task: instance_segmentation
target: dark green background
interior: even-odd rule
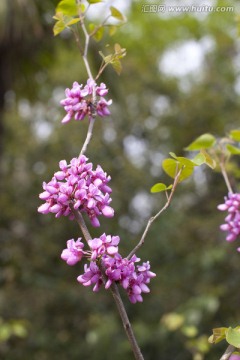
[[[73,80],[84,84],[87,78],[77,46],[68,32],[54,39],[52,32],[55,1],[48,0],[40,1],[27,0],[21,3],[16,0],[3,0],[0,9],[0,140],[1,147],[0,207],[0,341],[0,358],[8,360],[89,360],[133,359],[110,293],[103,290],[96,294],[78,284],[76,278],[82,271],[82,264],[70,268],[59,258],[67,239],[80,236],[78,225],[64,218],[55,219],[53,215],[42,215],[37,213],[42,182],[50,180],[61,159],[69,160],[78,154],[86,135],[88,120],[61,125],[64,112],[58,103],[64,96],[64,88],[71,87]],[[100,43],[91,42],[89,59],[95,75],[101,61],[98,51],[107,52],[106,44],[113,46],[116,41],[127,50],[127,57],[123,59],[123,71],[120,77],[109,67],[100,79],[110,88],[108,98],[112,98],[111,117],[97,120],[92,141],[86,154],[96,166],[99,162],[112,178],[114,219],[101,219],[101,228],[89,228],[92,236],[100,236],[103,232],[121,236],[121,252],[124,257],[138,241],[150,215],[155,213],[164,203],[164,194],[151,195],[149,190],[155,182],[171,182],[161,171],[161,161],[172,151],[184,156],[183,148],[202,133],[209,132],[220,137],[232,129],[239,127],[240,102],[236,85],[239,80],[240,61],[237,28],[237,2],[220,2],[221,6],[234,5],[234,12],[209,13],[197,17],[195,13],[181,13],[176,16],[143,13],[141,1],[132,1],[127,14],[128,22],[111,38],[105,35]],[[151,260],[152,270],[158,274],[151,282],[151,294],[145,295],[143,304],[132,305],[123,293],[123,299],[146,360],[190,360],[200,350],[207,352],[206,340],[214,327],[239,325],[239,255],[236,250],[237,243],[227,244],[219,230],[224,215],[215,210],[227,191],[220,174],[205,168],[190,180],[179,186],[171,206],[152,227],[139,254],[143,261]],[[164,74],[158,67],[165,50],[179,48],[183,42],[192,40],[200,44],[206,37],[214,44],[205,55],[200,78],[198,70],[181,78]],[[175,331],[170,331],[161,319],[171,312],[181,314],[185,322]],[[209,352],[202,359],[218,360],[225,347],[225,343],[209,347]],[[135,158],[131,157],[126,149],[128,144],[134,144]],[[189,83],[189,89],[182,90],[181,81]],[[168,104],[166,111],[161,106],[163,100]],[[231,179],[236,191],[238,180]]]

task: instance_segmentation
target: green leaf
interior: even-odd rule
[[[192,160],[192,162],[198,166],[203,165],[201,164],[205,164],[206,160],[205,161],[205,157],[201,152],[197,154]]]
[[[236,348],[240,348],[240,328],[238,327],[237,327],[233,329],[230,327],[229,327],[226,332],[226,341],[230,344],[236,347]]]
[[[116,8],[112,6],[110,7],[111,15],[111,16],[115,18],[120,21],[124,21],[123,22],[126,20],[124,15]]]
[[[60,12],[65,15],[70,16],[77,16],[78,14],[78,5],[77,5],[75,0],[61,0],[57,6],[56,9],[57,14],[59,12]]]
[[[56,22],[53,28],[54,37],[55,36],[56,36],[63,31],[66,27],[66,26],[62,20],[60,20]]]
[[[229,135],[231,139],[237,142],[240,142],[240,130],[233,130],[229,133],[231,134]]]
[[[125,48],[121,48],[120,44],[116,43],[114,45],[115,54],[118,59],[122,58],[122,57],[126,56],[126,50]]]
[[[73,18],[65,24],[67,25],[65,26],[70,26],[75,24],[79,22],[80,22],[80,18]]]
[[[109,64],[113,59],[113,55],[112,54],[110,55],[105,56],[102,52],[103,51],[99,51],[100,56],[101,56],[106,64]]]
[[[184,165],[180,163],[174,159],[165,159],[162,164],[162,167],[163,169],[170,177],[175,178],[179,170],[181,170],[181,174],[179,178],[179,182],[180,182],[191,176],[193,172],[194,166],[192,162],[191,164],[191,160],[188,165]]]
[[[68,27],[75,24],[79,22],[81,20],[78,18],[74,18],[70,16],[67,16],[60,12],[61,13],[57,12],[53,18],[58,21],[54,24],[53,31],[55,36],[56,36]]]
[[[176,156],[176,154],[172,152],[168,153],[182,165],[187,166],[196,166],[196,165],[193,161],[189,159],[184,157],[180,157]]]
[[[166,191],[172,188],[172,185],[169,185],[168,188],[165,184],[161,183],[155,183],[157,184],[153,185],[150,191],[152,192],[150,193],[156,193],[164,191]]]
[[[205,158],[205,164],[209,166],[210,168],[214,169],[216,166],[216,162],[203,148],[200,152]]]
[[[125,56],[126,54],[126,49],[122,48],[121,47],[119,44],[115,44],[114,46],[114,50],[115,52],[116,53],[105,56],[101,51],[99,53],[103,59],[106,64],[111,64],[116,72],[117,72],[119,76],[122,70],[122,66],[121,63],[119,59]]]
[[[225,327],[219,327],[221,328],[217,328],[213,329],[213,334],[209,337],[208,342],[209,340],[209,343],[215,344],[221,341],[226,338],[226,334],[227,328]]]
[[[121,63],[117,58],[115,61],[111,62],[111,64],[114,69],[118,75],[120,75],[122,71],[122,67]]]
[[[237,147],[229,144],[227,144],[226,147],[229,152],[234,155],[240,155],[240,148]]]
[[[216,140],[216,138],[212,135],[207,133],[202,135],[192,142],[189,146],[185,148],[185,150],[192,151],[204,149],[210,148],[215,144]]]
[[[100,41],[102,38],[104,33],[104,29],[103,26],[96,26],[92,23],[89,24],[90,35],[93,36],[96,41]],[[101,57],[103,55],[102,53]],[[104,59],[104,56],[103,57]]]

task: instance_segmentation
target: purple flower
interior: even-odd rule
[[[228,215],[225,219],[225,223],[219,227],[223,231],[227,231],[228,233],[226,239],[227,241],[231,242],[236,240],[236,239],[240,234],[240,194],[236,193],[229,193],[227,198],[226,196],[225,199],[225,203],[218,206],[219,211],[228,211]]]
[[[90,258],[90,265],[84,264],[84,274],[77,276],[77,281],[84,286],[93,286],[93,291],[98,291],[103,283],[105,284],[105,289],[107,289],[111,286],[113,282],[119,283],[126,291],[131,302],[134,303],[143,301],[142,294],[151,292],[148,286],[151,279],[157,275],[150,270],[150,265],[149,261],[145,262],[141,265],[134,265],[140,261],[135,254],[130,258],[132,259],[124,258],[118,253],[118,245],[120,241],[119,236],[106,235],[104,232],[99,238],[95,238],[87,241],[91,251],[83,251],[84,244],[82,243],[80,237],[76,242],[72,239],[67,241],[67,248],[62,251],[61,258],[66,261],[68,265],[74,265],[81,260],[83,256]],[[101,261],[101,271],[99,266]]]
[[[96,170],[93,170],[93,164],[86,161],[88,160],[83,154],[78,158],[73,158],[68,166],[65,160],[60,161],[59,165],[60,171],[55,172],[54,176],[48,183],[44,182],[43,187],[44,192],[39,195],[40,199],[46,201],[38,208],[38,212],[45,214],[50,213],[54,213],[56,217],[65,216],[69,216],[70,219],[75,219],[70,207],[70,203],[72,204],[75,210],[78,210],[87,214],[93,226],[99,226],[100,224],[98,218],[101,215],[109,218],[114,216],[114,211],[110,205],[111,201],[110,194],[112,190],[108,185],[111,177],[107,175],[99,165],[97,166]]]
[[[93,114],[94,110],[93,101],[93,89],[95,88],[97,98],[96,111],[98,115],[102,117],[110,115],[108,107],[112,102],[112,100],[105,100],[104,97],[108,92],[106,85],[102,82],[99,87],[93,80],[89,79],[88,78],[86,86],[83,89],[83,85],[79,85],[78,82],[74,82],[72,89],[67,88],[65,91],[66,98],[60,101],[60,103],[64,108],[67,113],[65,117],[63,118],[62,123],[67,123],[73,118],[78,121],[80,121],[84,119],[87,114],[91,121]]]
[[[107,279],[105,282],[105,289],[107,289],[115,282],[119,283],[126,291],[131,302],[134,303],[143,301],[142,294],[151,292],[148,286],[147,286],[152,278],[156,276],[156,274],[150,271],[150,266],[149,262],[146,262],[141,265],[135,266],[135,262],[141,260],[134,255],[131,259],[123,258],[121,256],[118,252],[115,253],[117,245],[119,241],[119,237],[112,237],[104,235],[105,241],[95,238],[97,239],[90,240],[89,244],[92,249],[92,253],[90,265],[85,264],[84,269],[84,273],[77,278],[78,282],[85,286],[90,286],[94,285],[93,291],[98,291],[103,283],[103,279],[102,274],[96,261],[97,258],[101,257],[102,264],[105,269],[105,274]],[[114,256],[107,254],[107,253],[111,246],[106,247],[106,244],[111,244],[112,242],[114,249]]]
[[[88,240],[89,247],[90,247],[92,251],[91,260],[95,260],[100,257],[104,255],[110,255],[112,256],[118,253],[118,245],[120,240],[119,236],[113,236],[104,234],[99,237],[101,238],[95,238],[89,241]]]
[[[229,360],[240,360],[240,354],[232,354],[229,358]]]
[[[149,286],[145,285],[150,282],[151,278],[156,276],[156,274],[150,271],[150,266],[149,262],[144,263],[140,266],[135,267],[135,262],[141,260],[134,255],[131,259],[123,258],[118,253],[113,257],[115,258],[107,256],[103,258],[104,265],[106,269],[105,273],[108,279],[105,285],[106,290],[111,286],[112,282],[116,281],[120,283],[123,288],[127,291],[129,299],[132,303],[140,302],[144,301],[141,294],[150,292]]]
[[[67,248],[62,251],[61,257],[67,264],[71,266],[74,265],[81,260],[84,254],[84,253],[83,249],[84,245],[81,241],[81,237],[80,239],[79,237],[75,243],[74,239],[71,239],[67,241]]]
[[[102,280],[102,276],[99,268],[95,262],[91,262],[88,268],[87,264],[85,264],[84,269],[84,274],[77,277],[77,281],[81,283],[83,286],[87,286],[94,285],[93,290],[94,291],[98,291],[103,281]]]

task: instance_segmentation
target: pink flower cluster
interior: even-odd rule
[[[238,193],[229,193],[227,198],[226,196],[225,199],[225,203],[218,206],[219,211],[228,211],[228,214],[225,220],[227,222],[220,226],[221,231],[227,231],[228,233],[226,240],[230,242],[235,241],[236,239],[240,234],[240,194]],[[238,251],[240,251],[240,248],[238,248]]]
[[[105,289],[109,288],[113,282],[118,282],[127,292],[129,298],[132,303],[141,302],[143,301],[142,294],[150,292],[148,285],[151,279],[157,275],[150,271],[150,265],[148,261],[140,265],[135,266],[135,263],[141,261],[134,254],[131,259],[123,258],[121,256],[118,252],[118,246],[120,239],[118,236],[114,236],[103,234],[99,238],[95,238],[87,242],[91,250],[85,252],[83,249],[83,244],[79,238],[76,242],[72,239],[67,241],[67,249],[64,249],[62,253],[61,258],[66,261],[68,265],[73,265],[82,259],[83,256],[90,258],[90,265],[84,264],[84,273],[77,278],[78,282],[85,286],[89,286],[93,285],[93,291],[98,291],[103,283],[105,283]],[[106,279],[104,280],[97,261],[101,261],[105,272]]]
[[[93,164],[86,161],[88,160],[83,154],[78,158],[73,158],[69,164],[69,166],[65,160],[59,162],[60,171],[56,172],[50,182],[44,182],[43,187],[44,191],[38,196],[46,202],[38,208],[38,212],[45,214],[54,212],[56,217],[64,216],[68,216],[72,219],[75,219],[70,207],[70,203],[77,210],[87,213],[93,226],[97,227],[100,226],[98,218],[101,214],[109,218],[114,216],[114,211],[109,205],[111,201],[110,194],[112,189],[107,185],[111,178],[103,170],[99,164],[95,170],[93,170]]]
[[[103,260],[106,270],[106,274],[108,279],[105,285],[106,289],[110,287],[113,281],[118,281],[121,285],[127,292],[129,299],[132,303],[143,302],[142,293],[149,293],[150,291],[149,287],[146,285],[150,282],[151,278],[156,276],[156,274],[150,271],[150,265],[149,261],[144,263],[140,265],[135,266],[135,262],[141,261],[139,257],[138,259],[134,254],[131,259],[123,258],[117,253],[114,257],[110,257],[106,256]]]
[[[92,79],[88,79],[84,89],[82,83],[80,86],[78,82],[74,82],[72,89],[67,88],[65,91],[66,97],[65,99],[61,100],[60,104],[62,105],[67,113],[67,115],[63,118],[62,123],[66,123],[70,121],[74,117],[75,120],[83,120],[87,114],[90,120],[91,120],[95,110],[98,115],[102,117],[110,115],[110,110],[109,112],[108,106],[112,104],[112,100],[105,100],[104,97],[108,92],[106,85],[102,82],[99,87]],[[93,97],[93,90],[94,88],[97,98],[96,108],[94,110]]]
[[[240,360],[240,354],[238,353],[239,354],[235,353],[233,354],[229,357],[229,360]]]
[[[67,248],[62,251],[61,258],[67,262],[67,264],[71,266],[76,264],[76,263],[80,261],[85,253],[83,250],[84,245],[81,241],[81,237],[80,239],[79,237],[75,243],[74,239],[71,239],[67,241]]]

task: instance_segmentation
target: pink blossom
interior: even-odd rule
[[[39,196],[41,200],[46,201],[38,208],[38,212],[45,214],[50,213],[54,213],[57,218],[63,216],[69,216],[72,220],[74,217],[70,207],[70,203],[73,205],[74,209],[86,213],[92,224],[95,227],[100,225],[98,217],[102,215],[109,218],[114,216],[114,210],[110,205],[111,201],[110,194],[112,190],[108,185],[111,177],[107,175],[99,165],[97,166],[96,170],[93,170],[93,164],[86,161],[88,160],[83,154],[78,158],[73,158],[69,164],[69,166],[65,160],[59,162],[60,171],[55,172],[53,177],[48,183],[44,182],[43,185],[43,191]]]
[[[62,251],[61,257],[67,264],[71,266],[74,265],[81,260],[84,254],[84,253],[83,249],[84,245],[81,241],[81,237],[80,239],[79,237],[75,243],[74,239],[71,239],[67,241],[67,248]]]
[[[104,117],[110,115],[110,110],[109,112],[108,106],[112,104],[112,100],[105,100],[104,96],[107,95],[108,91],[105,84],[101,83],[98,87],[94,80],[88,79],[84,89],[82,83],[80,86],[77,81],[73,83],[72,89],[67,88],[65,91],[66,98],[60,101],[60,103],[64,108],[67,113],[65,117],[63,118],[62,123],[67,123],[73,118],[78,121],[83,120],[87,115],[91,121],[94,111],[93,89],[95,88],[97,99],[96,108],[96,112],[100,117]]]
[[[218,209],[221,211],[228,211],[228,214],[225,219],[225,223],[220,226],[220,229],[225,232],[225,231],[228,232],[226,239],[227,241],[231,242],[236,240],[236,239],[240,234],[240,194],[236,193],[229,193],[227,198],[226,196],[225,199],[225,203],[223,204],[218,205]]]
[[[119,236],[114,236],[108,235],[104,234],[99,237],[101,238],[95,238],[91,240],[88,241],[89,246],[92,251],[91,259],[94,260],[104,255],[113,255],[117,254],[118,250],[118,245],[120,240]]]
[[[240,360],[240,354],[232,354],[229,358],[229,360]]]
[[[94,291],[98,291],[103,281],[102,280],[102,276],[99,268],[95,262],[91,262],[88,268],[87,264],[85,264],[84,269],[84,274],[79,276],[78,275],[77,281],[81,283],[83,286],[87,286],[94,285],[93,290]]]

